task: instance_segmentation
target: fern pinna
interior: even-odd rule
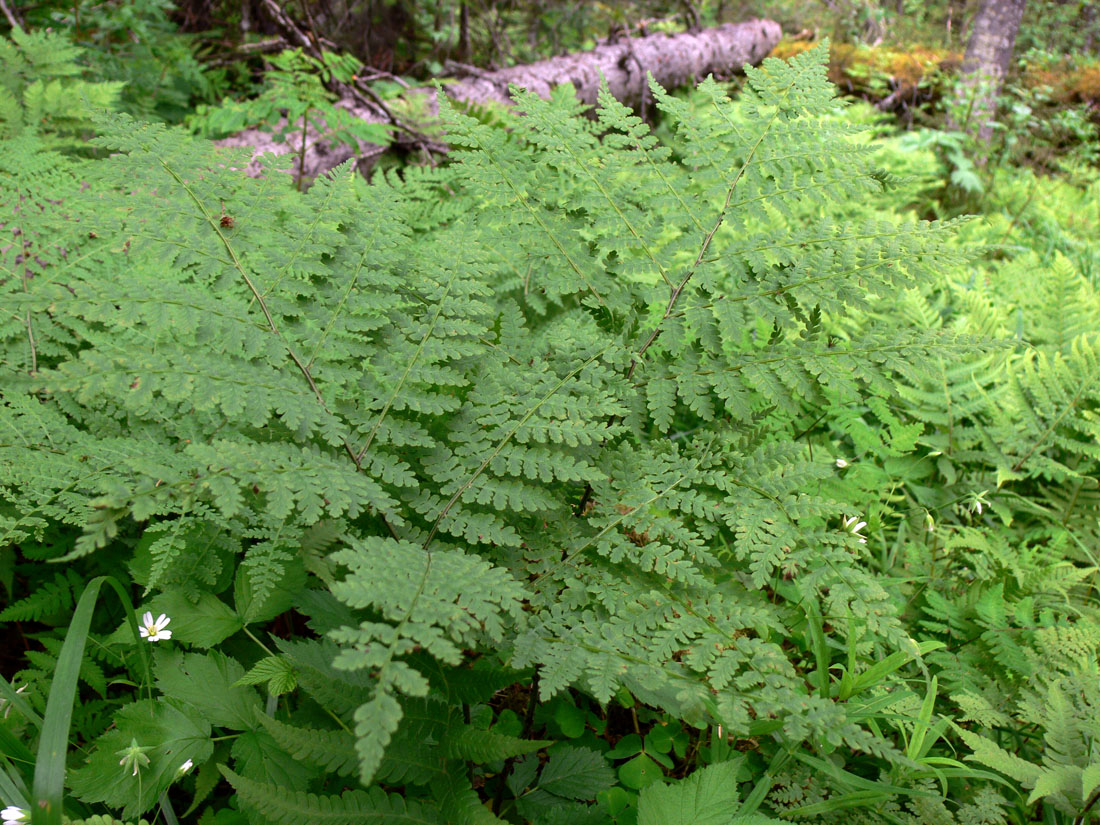
[[[821,684],[810,687],[812,616],[861,635],[860,652],[916,647],[900,626],[889,590],[858,562],[866,547],[840,521],[850,514],[821,490],[836,468],[799,438],[806,414],[893,392],[893,378],[943,354],[947,338],[880,325],[840,340],[827,333],[844,314],[863,309],[952,262],[944,225],[832,221],[833,204],[880,190],[883,176],[840,120],[820,50],[755,70],[736,104],[710,79],[701,84],[702,110],[652,87],[670,132],[665,142],[605,92],[596,121],[582,118],[569,88],[544,101],[516,89],[519,117],[493,126],[442,103],[455,161],[443,171],[362,182],[347,165],[299,197],[277,168],[255,181],[239,173],[248,160],[163,127],[103,114],[94,143],[109,158],[81,161],[36,152],[33,135],[0,154],[0,185],[17,212],[22,232],[42,250],[35,259],[3,252],[3,536],[37,557],[69,561],[123,545],[152,611],[173,615],[173,644],[193,651],[158,657],[157,699],[121,712],[73,783],[77,795],[140,815],[168,788],[184,741],[211,788],[217,762],[253,821],[500,821],[482,807],[462,763],[516,759],[541,743],[472,727],[459,709],[534,675],[543,701],[573,687],[603,704],[625,692],[691,723],[776,742],[776,754],[846,745],[889,761],[905,760]],[[93,784],[94,766],[154,727],[163,736],[143,790]],[[291,640],[258,634],[290,610],[309,631]],[[189,688],[182,672],[217,685],[221,704]],[[69,546],[47,540],[58,524],[80,530]],[[578,817],[596,791],[559,799]],[[224,736],[192,718],[199,708]],[[405,802],[385,788],[415,787]],[[350,773],[368,789],[346,790]],[[462,207],[424,208],[438,198]]]

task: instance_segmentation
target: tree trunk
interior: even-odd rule
[[[445,87],[447,95],[456,100],[482,105],[492,103],[513,105],[507,91],[510,84],[523,87],[547,99],[553,87],[571,82],[580,100],[594,107],[601,76],[605,79],[613,96],[631,106],[642,102],[648,71],[664,88],[675,88],[695,81],[709,74],[728,75],[763,59],[783,36],[779,24],[769,20],[754,20],[742,23],[722,25],[692,33],[670,35],[660,34],[631,38],[625,37],[598,45],[591,51],[566,55],[526,65],[490,72],[471,69],[471,75]],[[361,142],[357,150],[343,145],[333,148],[311,132],[302,168],[304,177],[312,179],[352,157],[358,157],[361,171],[366,172],[386,147]],[[274,142],[272,133],[250,129],[216,142],[222,146],[253,147],[254,151],[248,174],[257,175],[261,172],[255,158],[263,152],[288,153],[301,142],[292,132],[285,143]],[[377,123],[392,122],[385,111],[347,97],[336,103],[364,120]],[[428,109],[433,115],[439,111],[435,88],[415,88],[405,94],[425,96]]]
[[[1008,71],[1026,0],[983,0],[976,16],[968,43],[961,72],[963,88],[968,106],[968,113],[964,122],[956,125],[988,144],[992,136],[996,112],[996,103],[1004,78]]]

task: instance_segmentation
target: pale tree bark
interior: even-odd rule
[[[753,20],[674,35],[658,34],[640,37],[620,36],[612,42],[603,42],[592,50],[492,72],[463,66],[469,75],[443,88],[451,99],[478,105],[497,103],[510,107],[509,85],[519,86],[547,99],[553,87],[571,82],[580,101],[593,106],[602,77],[615,97],[630,106],[642,102],[647,92],[647,72],[668,89],[695,82],[711,74],[726,76],[740,71],[745,64],[758,64],[783,37],[780,25],[770,20]],[[357,148],[342,146],[333,147],[309,130],[302,175],[310,180],[355,156],[365,173],[386,147],[361,142]],[[294,151],[302,139],[291,134],[283,144],[275,141],[270,132],[250,129],[220,141],[218,145],[254,147],[254,159],[247,172],[259,175],[258,155],[265,152],[284,154]],[[361,96],[343,99],[336,104],[369,122],[390,123],[394,120],[387,110],[363,101]],[[435,88],[417,88],[406,91],[405,96],[423,96],[425,107],[433,116],[439,111]]]
[[[989,143],[992,137],[996,113],[996,101],[1009,67],[1026,0],[982,0],[975,19],[967,47],[961,72],[962,85],[968,106],[965,122],[952,125],[976,136],[984,143]]]

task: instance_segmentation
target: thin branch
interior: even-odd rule
[[[665,312],[633,359],[626,375],[628,380],[632,378],[644,354],[659,336],[663,329],[663,324],[672,314],[678,300],[684,289],[696,273],[706,254],[715,235],[724,222],[731,203],[734,190],[748,168],[764,138],[769,134],[771,128],[779,114],[778,108],[761,132],[727,191],[724,203],[715,223],[704,239],[697,257],[691,267],[680,282],[672,291]]]
[[[36,344],[31,314],[30,308],[28,307],[25,318],[25,324],[29,343],[31,363],[30,375],[34,376],[37,372],[37,359]],[[29,284],[30,277],[29,272],[29,267],[24,260],[22,282],[24,292],[29,296],[30,293]],[[1,5],[4,0],[0,0]]]
[[[2,10],[12,29],[18,28],[22,29],[23,27],[18,19],[9,8],[5,0],[0,0],[0,10]]]
[[[1085,806],[1074,820],[1074,825],[1083,825],[1087,821],[1089,812],[1100,798],[1100,790],[1094,791],[1094,792]]]
[[[37,363],[36,344],[31,316],[29,308],[26,313],[25,323],[29,342],[31,361],[31,366],[30,375],[34,376],[37,372]]]

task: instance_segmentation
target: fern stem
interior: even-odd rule
[[[531,205],[524,195],[520,192],[497,162],[493,154],[479,145],[486,157],[496,168],[504,182],[508,185],[512,192],[554,244],[573,270],[580,278],[597,299],[601,306],[606,306],[602,297],[593,285],[585,276],[579,266],[573,260],[568,252],[535,209]]]
[[[578,157],[569,141],[558,132],[558,136],[562,139],[562,144],[566,149],[577,166],[585,171],[592,182],[597,188],[614,211],[657,268],[663,280],[671,287],[673,286],[672,280],[646,242],[620,208],[618,204],[606,189],[587,163]]]
[[[283,344],[289,356],[304,377],[322,409],[328,414],[332,415],[317,386],[309,368],[301,359],[293,347],[276,325],[263,297],[244,268],[235,250],[221,229],[220,218],[216,218],[209,213],[204,205],[191,188],[168,164],[162,161],[161,165],[168,173],[184,190],[199,209],[232,259],[234,267],[239,273],[260,307],[270,330]],[[346,437],[342,442],[346,451],[358,468],[361,463]]]
[[[562,558],[531,580],[531,586],[536,587],[555,570],[575,558],[582,553],[610,531],[614,529],[628,516],[624,513],[609,523],[599,532],[583,544],[572,551],[567,553],[563,551]],[[643,509],[662,499],[669,492],[688,479],[690,473],[685,473],[674,481],[663,490],[641,504],[634,509]],[[695,472],[709,456],[711,447],[718,436],[714,435],[703,454],[697,459],[691,469],[691,473]]]
[[[397,384],[386,401],[362,448],[352,457],[358,467],[369,449],[381,425],[392,405],[398,396],[414,366],[419,359],[429,338],[434,331],[442,312],[446,300],[457,276],[457,269],[454,270],[445,290],[436,303],[436,311],[423,335],[413,356],[408,360],[406,367]]]
[[[1078,390],[1070,401],[1054,419],[1027,453],[1014,464],[1012,468],[1014,472],[1020,469],[1054,432],[1065,416],[1072,410],[1076,408],[1083,393],[1089,388],[1093,386],[1092,378],[1079,382]]]
[[[247,626],[242,627],[242,631],[260,647],[261,647],[268,656],[274,657],[276,654],[249,630]]]
[[[715,235],[724,222],[736,187],[744,175],[754,156],[778,116],[779,109],[772,116],[751,149],[727,191],[724,203],[714,224],[705,237],[695,261],[679,283],[672,290],[665,312],[633,359],[626,375],[627,380],[631,379],[643,355],[656,340],[663,329],[663,324],[671,315],[682,292],[697,271],[706,254]]]
[[[524,415],[498,443],[493,451],[483,461],[467,480],[451,497],[436,518],[426,539],[422,545],[427,550],[438,531],[442,521],[462,495],[468,490],[491,462],[518,431],[548,400],[570,380],[601,357],[608,350],[605,348],[585,361],[557,382],[546,395],[530,408]]]
[[[306,148],[308,120],[308,114],[309,110],[308,106],[302,118],[302,137],[301,146],[299,152],[299,168],[297,184],[297,191],[303,192],[304,167]]]
[[[29,344],[31,365],[30,375],[34,376],[37,372],[37,358],[36,345],[30,308],[26,310],[25,322]],[[29,281],[29,267],[24,264],[23,271],[22,282],[24,293],[30,296]]]
[[[30,375],[34,376],[37,372],[37,363],[36,344],[30,310],[28,309],[26,315],[26,327],[29,344],[31,364]]]

